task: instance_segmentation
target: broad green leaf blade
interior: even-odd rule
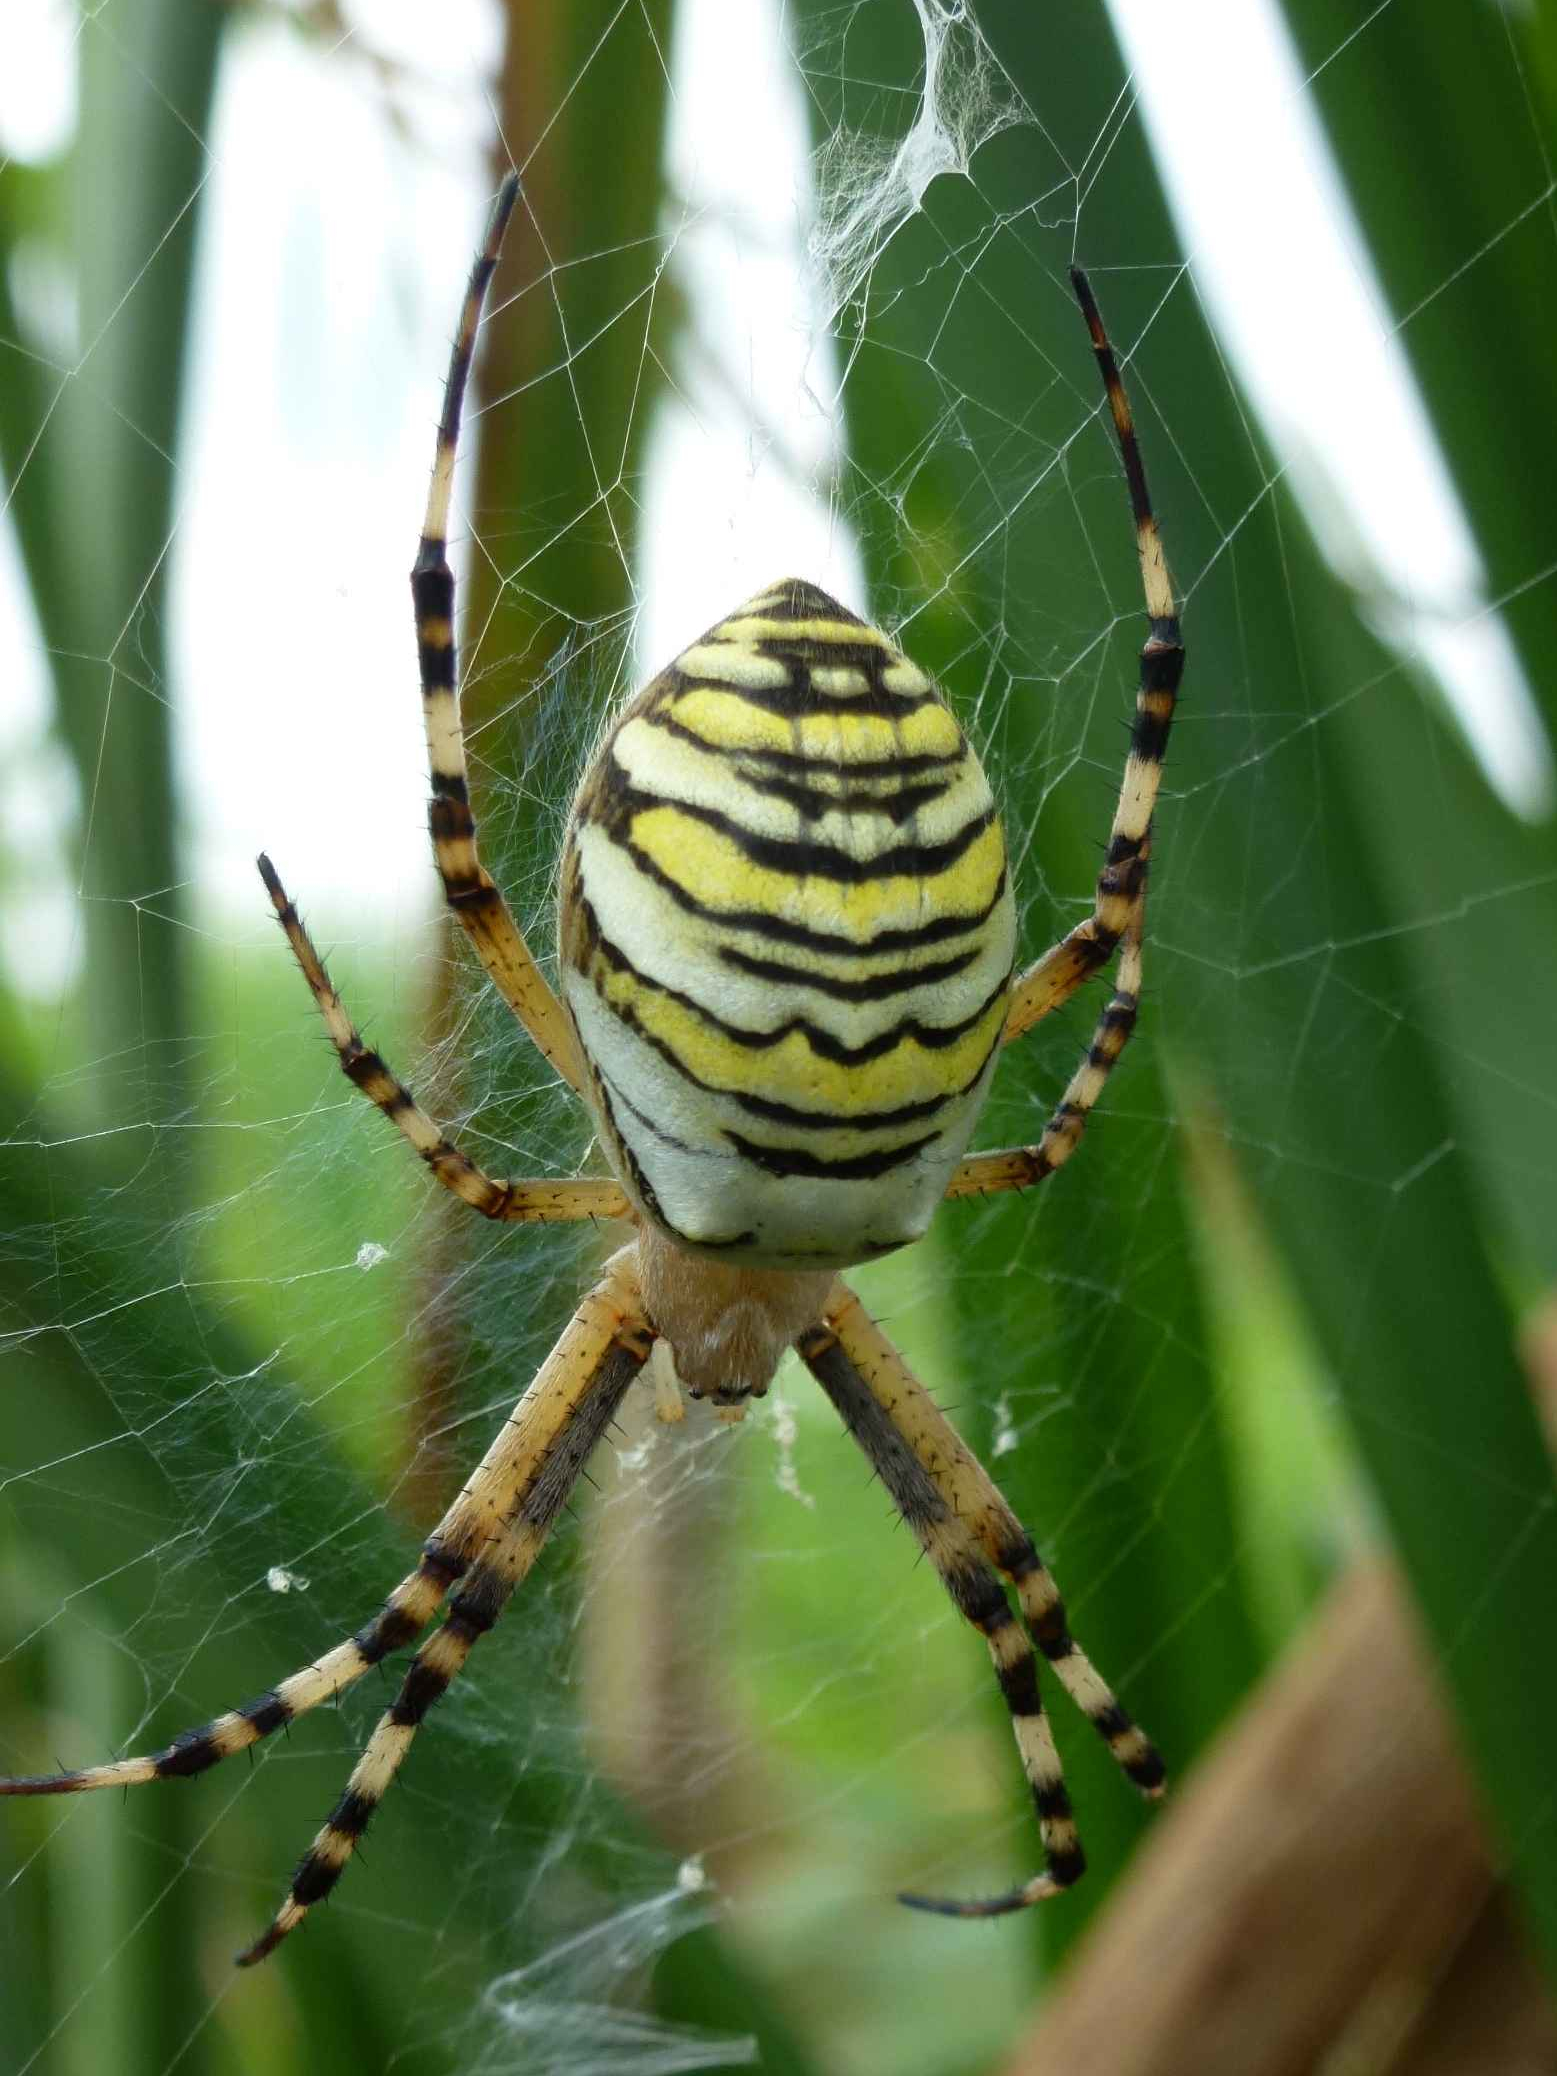
[[[1122,770],[1143,612],[1123,479],[1099,439],[1067,445],[1101,400],[1084,325],[1065,281],[1073,241],[1043,223],[1073,206],[1066,166],[1080,166],[1118,88],[1116,57],[1098,24],[1074,23],[1059,40],[1038,35],[1028,9],[987,4],[976,17],[988,47],[954,39],[943,76],[955,81],[959,56],[984,68],[994,101],[1044,111],[991,135],[964,178],[938,180],[871,256],[849,356],[847,509],[863,540],[876,608],[968,716],[1004,802],[1029,960],[1085,913]],[[1169,962],[1154,957],[1144,1026],[1073,1166],[1034,1195],[945,1208],[935,1242],[956,1324],[954,1369],[932,1380],[981,1450],[1006,1431],[994,1470],[1060,1578],[1078,1635],[1181,1774],[1261,1664],[1240,1564],[1229,1458],[1174,1143],[1173,1106],[1157,1061],[1168,1016]],[[818,134],[913,120],[925,62],[907,9],[853,18],[844,62],[814,64]],[[1060,1952],[1104,1899],[1146,1812],[1063,1701],[1053,1705],[1093,1872],[1073,1896],[1034,1915],[1047,1951]],[[1094,988],[1050,1026],[1006,1053],[979,1137],[988,1146],[1034,1139],[1087,1044],[1104,995]],[[1085,219],[1104,233],[1087,262],[1167,247],[1140,138],[1126,135],[1105,168],[1110,206]],[[1175,836],[1173,808],[1164,813],[1160,914],[1173,919]],[[1011,1836],[1024,1865],[997,1870],[1002,1886],[1036,1860],[1037,1838]],[[830,34],[831,10],[801,8],[802,38]],[[940,112],[948,126],[978,102],[968,81]],[[828,99],[837,76],[871,84]]]
[[[1557,1954],[1557,1842],[1544,1755],[1525,1732],[1528,1716],[1557,1702],[1557,1676],[1537,1609],[1557,1605],[1557,1518],[1550,1467],[1515,1346],[1515,1324],[1498,1266],[1497,1233],[1437,1067],[1446,1049],[1435,995],[1423,988],[1412,958],[1413,936],[1378,872],[1364,835],[1376,822],[1380,781],[1365,731],[1330,723],[1263,758],[1257,817],[1261,850],[1272,859],[1308,854],[1305,891],[1290,895],[1289,951],[1243,968],[1229,996],[1184,1005],[1197,1066],[1211,1068],[1226,1127],[1242,1147],[1249,1181],[1278,1238],[1431,1634],[1512,1873],[1527,1902],[1548,1962]],[[1296,524],[1286,530],[1284,580],[1294,602],[1293,660],[1305,684],[1367,684],[1378,659],[1338,614]],[[1204,901],[1241,871],[1249,823],[1224,800],[1212,806],[1197,840]],[[1315,804],[1323,801],[1322,837],[1315,841]],[[1272,1056],[1283,1060],[1279,1084],[1268,1073]],[[1453,936],[1443,937],[1438,957],[1453,957]]]
[[[1088,266],[1127,368],[1171,563],[1185,598],[1189,669],[1157,832],[1147,1010],[1138,1047],[1184,1059],[1186,1087],[1203,1079],[1285,1261],[1439,1648],[1489,1797],[1551,1951],[1557,1842],[1527,1726],[1532,1693],[1550,1704],[1554,1677],[1520,1609],[1557,1605],[1557,1525],[1499,1272],[1520,1165],[1513,1145],[1513,1095],[1532,1095],[1529,1043],[1550,978],[1523,980],[1499,1068],[1511,1101],[1488,1102],[1469,1033],[1495,964],[1453,926],[1457,907],[1498,910],[1502,996],[1552,885],[1545,830],[1524,838],[1495,802],[1465,807],[1464,760],[1436,707],[1357,628],[1355,604],[1308,550],[1201,323],[1132,128],[1109,129],[1122,84],[1115,60],[1082,37],[1057,43],[994,3],[977,18],[1019,88],[1017,120],[925,195],[864,268],[862,337],[848,396],[859,518],[884,605],[918,655],[979,692],[993,761],[1063,922],[1078,914],[1087,878],[1069,847],[1090,816],[1101,834],[1118,759],[1101,722],[1123,708],[1140,611],[1122,484],[1103,424],[1078,436],[1091,371],[1061,284],[1072,256]],[[1079,1157],[1019,1239],[984,1214],[1001,1247],[964,1246],[954,1287],[973,1290],[985,1384],[1028,1391],[1034,1457],[1099,1531],[1121,1636],[1143,1617],[1162,1639],[1144,1688],[1171,1669],[1190,1715],[1201,1661],[1208,1667],[1204,1731],[1236,1683],[1243,1608],[1217,1396],[1193,1314],[1194,1254],[1174,1213],[1172,1104],[1128,1058]],[[918,113],[912,51],[882,47],[863,65],[857,19],[844,72],[883,83],[876,107]],[[1062,1543],[1058,1556],[1086,1636],[1109,1638],[1110,1620]],[[1437,289],[1509,219],[1496,216],[1437,259]],[[1550,525],[1531,518],[1525,568],[1549,566]],[[1094,1421],[1089,1458],[1043,1446]],[[1064,1077],[1065,1051],[1038,1035],[1049,1091]],[[1007,1097],[996,1095],[990,1137],[1010,1136]],[[1416,736],[1408,755],[1388,753],[1403,724]],[[1542,1144],[1535,1193],[1557,1169]],[[1183,1395],[1158,1379],[1183,1359]],[[1407,836],[1433,860],[1413,876]],[[1068,1320],[1069,1351],[1047,1337]]]
[[[1234,689],[1251,704],[1246,742],[1209,716],[1212,757],[1199,801],[1182,948],[1196,960],[1174,1043],[1188,1038],[1197,1070],[1213,1066],[1217,1104],[1284,1255],[1435,1644],[1496,1827],[1550,1967],[1557,1954],[1557,1840],[1543,1766],[1521,1726],[1557,1698],[1557,1678],[1528,1610],[1557,1604],[1557,1531],[1550,1470],[1517,1354],[1506,1276],[1514,1236],[1534,1262],[1550,1259],[1548,1107],[1532,1080],[1528,1035],[1548,1018],[1549,964],[1530,948],[1550,938],[1551,827],[1524,828],[1492,800],[1431,695],[1379,649],[1319,561],[1283,497],[1262,497],[1257,469],[1239,506],[1251,515],[1206,563],[1174,554],[1193,594],[1189,638],[1198,682]],[[1444,83],[1490,56],[1461,48],[1471,17],[1446,13],[1357,38],[1332,17],[1309,52],[1322,102],[1358,62],[1370,83],[1353,104],[1354,140],[1413,137],[1384,179],[1356,179],[1355,200],[1366,227],[1381,201],[1416,263],[1444,226],[1433,199],[1445,178],[1419,66]],[[1489,140],[1487,185],[1461,190],[1448,246],[1435,246],[1416,286],[1435,292],[1405,328],[1417,364],[1462,353],[1475,333],[1483,368],[1497,358],[1504,317],[1487,296],[1462,304],[1456,292],[1508,230],[1507,153]],[[1191,334],[1174,325],[1151,334],[1153,393],[1195,402],[1202,424],[1174,405],[1182,442],[1196,455],[1247,451]],[[1445,448],[1464,446],[1463,390],[1427,381]],[[1515,66],[1492,78],[1503,125],[1528,124]],[[1532,511],[1524,555],[1551,531]],[[1490,85],[1483,68],[1466,100],[1475,109]],[[1495,584],[1500,550],[1485,538]],[[1342,161],[1360,174],[1366,151]]]

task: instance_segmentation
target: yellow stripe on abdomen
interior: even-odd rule
[[[940,1101],[969,1087],[985,1065],[1003,1026],[1006,992],[1004,988],[971,1020],[944,1033],[917,1025],[896,1035],[890,1030],[851,1060],[813,1026],[795,1021],[777,1034],[739,1029],[717,1020],[711,1011],[648,982],[629,968],[612,970],[603,955],[592,978],[600,1000],[668,1055],[687,1077],[712,1092],[756,1099],[760,1104],[842,1123]]]
[[[900,718],[870,711],[798,713],[789,717],[754,704],[735,693],[697,682],[664,701],[664,713],[714,749],[785,753],[822,764],[843,766],[924,756],[953,758],[966,747],[955,719],[943,704],[928,704],[909,711]]]
[[[973,920],[988,912],[1005,875],[1005,846],[998,822],[992,821],[974,836],[963,854],[937,874],[886,871],[853,884],[822,872],[787,872],[753,862],[737,839],[674,807],[663,804],[634,814],[627,825],[628,844],[671,886],[681,890],[700,907],[726,916],[767,917],[866,948],[882,934],[918,930],[930,921]]]

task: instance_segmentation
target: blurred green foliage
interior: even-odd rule
[[[1514,1347],[1522,1304],[1552,1277],[1557,1151],[1551,1086],[1557,837],[1496,803],[1428,690],[1375,642],[1360,600],[1323,567],[1208,333],[1135,123],[1111,131],[1122,74],[1101,12],[1051,33],[1021,0],[979,0],[977,23],[1032,120],[1002,130],[883,241],[842,317],[848,445],[837,500],[861,539],[878,613],[944,681],[986,746],[1018,837],[1028,956],[1082,914],[1119,771],[1141,616],[1126,504],[1064,268],[1090,267],[1132,386],[1191,651],[1155,856],[1148,1017],[1075,1166],[1037,1197],[951,1207],[923,1248],[860,1279],[1054,1558],[1082,1636],[1183,1771],[1256,1680],[1364,1518],[1394,1543],[1412,1580],[1543,1953],[1557,1956],[1557,1837],[1538,1739],[1557,1681],[1539,1609],[1557,1606],[1557,1510]],[[593,1243],[565,1235],[444,1235],[419,1174],[341,1086],[276,945],[192,928],[171,743],[164,595],[221,10],[142,0],[81,22],[78,140],[60,164],[0,170],[0,459],[84,821],[70,866],[87,955],[60,1013],[1,995],[0,1265],[0,1766],[47,1766],[55,1737],[158,1739],[313,1654],[377,1603],[431,1512],[411,1455],[430,1336],[454,1389],[452,1456],[469,1460],[559,1324]],[[510,1972],[616,1910],[674,1909],[674,1860],[596,1774],[573,1685],[575,1538],[568,1538],[398,1791],[341,1906],[236,1988],[226,1961],[268,1906],[378,1706],[360,1694],[246,1775],[178,1793],[6,1807],[0,2001],[13,2066],[67,2070],[568,2067],[563,1991],[514,1985],[560,2045],[492,2017]],[[763,1891],[608,1980],[670,2069],[703,2029],[760,2041],[766,2068],[990,2068],[1036,1985],[1125,1871],[1144,1819],[1101,1756],[1058,1719],[1094,1871],[1065,1905],[973,1934],[894,1911],[894,1886],[1000,1887],[1035,1851],[998,1699],[853,1452],[795,1380],[797,1503],[775,1472],[773,1435],[747,1433],[718,1503],[735,1558],[675,1595],[751,1740],[751,1832],[780,1831]],[[584,641],[619,642],[645,437],[685,339],[658,226],[668,4],[617,33],[600,10],[542,10],[501,103],[510,141],[541,146],[487,386],[471,607],[475,756],[504,877],[544,885],[581,729],[557,719]],[[1555,77],[1545,19],[1289,0],[1312,86],[1511,627],[1549,716],[1554,591],[1544,386],[1557,281],[1540,132]],[[924,54],[912,8],[791,3],[816,142],[899,137],[918,106]],[[444,1079],[477,1149],[580,1150],[521,1048],[458,984],[452,1006],[489,1079]],[[1079,1006],[1009,1058],[982,1143],[1032,1138],[1090,1028]],[[83,355],[58,367],[33,346],[11,262],[42,240],[72,276]],[[388,964],[364,952],[336,963],[348,1002],[402,1004],[375,1037],[409,1063],[422,1037]],[[266,1585],[279,1551],[309,1592]]]

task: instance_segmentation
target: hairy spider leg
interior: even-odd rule
[[[1039,1692],[1034,1645],[1011,1610],[999,1580],[883,1408],[829,1326],[819,1323],[797,1342],[799,1354],[837,1410],[844,1425],[878,1473],[897,1508],[931,1562],[959,1613],[984,1635],[1011,1721],[1023,1769],[1034,1799],[1046,1867],[1001,1907],[1012,1909],[1056,1895],[1080,1879],[1086,1863],[1053,1735]],[[905,1894],[899,1899],[934,1909],[942,1906]]]
[[[0,1780],[0,1796],[70,1794],[195,1776],[338,1696],[386,1658],[412,1642],[513,1513],[526,1471],[525,1438],[542,1414],[536,1407],[523,1434],[515,1424],[537,1388],[533,1385],[429,1537],[416,1568],[394,1588],[379,1613],[362,1629],[248,1703],[181,1733],[165,1748],[84,1769]],[[614,1270],[584,1301],[547,1363],[569,1360],[586,1369],[597,1366],[619,1332],[627,1332],[636,1316],[636,1285],[629,1270]]]
[[[1088,325],[1129,488],[1149,629],[1141,654],[1136,711],[1122,784],[1091,914],[1016,979],[1003,1038],[1010,1043],[1065,1002],[1110,956],[1135,923],[1137,964],[1146,889],[1151,821],[1184,664],[1184,651],[1169,572],[1151,502],[1130,406],[1107,334],[1084,272],[1072,269],[1071,283]],[[1136,985],[1128,1006],[1132,1023]],[[1130,1033],[1127,1025],[1119,1041],[1120,1049]]]
[[[1144,876],[1122,939],[1114,989],[1094,1029],[1089,1046],[1037,1144],[967,1155],[954,1171],[945,1196],[955,1198],[1024,1188],[1043,1180],[1068,1160],[1081,1140],[1087,1122],[1136,1024],[1140,995],[1146,888]],[[1149,838],[1139,853],[1143,872],[1149,856]]]
[[[0,1796],[69,1794],[195,1776],[338,1696],[391,1653],[404,1647],[425,1627],[464,1568],[463,1561],[447,1553],[436,1534],[430,1538],[416,1569],[396,1586],[377,1615],[358,1632],[252,1700],[178,1736],[166,1748],[79,1770],[0,1779]]]
[[[347,1079],[374,1103],[401,1133],[446,1190],[490,1219],[519,1223],[564,1222],[593,1217],[629,1218],[632,1211],[625,1193],[615,1181],[604,1178],[511,1182],[493,1179],[457,1147],[424,1112],[378,1051],[364,1045],[331,981],[322,960],[267,856],[261,854],[257,864],[279,921],[316,1002]]]
[[[1034,1641],[1067,1693],[1097,1730],[1126,1774],[1147,1797],[1161,1796],[1165,1775],[1160,1757],[1070,1634],[1059,1590],[1003,1496],[850,1289],[839,1281],[820,1323],[799,1339],[797,1348],[882,1480],[961,1613],[985,1635],[1039,1819],[1046,1866],[1043,1872],[1001,1895],[966,1902],[905,1893],[900,1900],[915,1907],[964,1918],[999,1915],[1037,1903],[1075,1884],[1086,1865],[1054,1739],[1040,1696]],[[1023,1617],[1017,1622],[997,1573],[1012,1581]]]
[[[429,828],[447,903],[467,933],[487,973],[539,1050],[576,1092],[585,1092],[585,1076],[571,1022],[536,964],[504,898],[478,858],[460,710],[454,628],[455,586],[447,555],[448,517],[463,401],[484,300],[519,189],[518,175],[510,173],[501,186],[466,292],[447,377],[429,493],[417,557],[411,575],[431,788]]]
[[[640,1311],[629,1248],[614,1258],[603,1281],[585,1297],[493,1444],[472,1482],[486,1487],[479,1534],[443,1622],[417,1651],[394,1701],[375,1728],[340,1797],[299,1863],[282,1904],[265,1932],[237,1958],[242,1967],[264,1960],[334,1887],[405,1758],[428,1710],[440,1699],[531,1568],[589,1456],[651,1352],[653,1335]]]

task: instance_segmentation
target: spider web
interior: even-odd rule
[[[749,10],[681,7],[603,6],[531,111],[524,268],[490,315],[492,341],[555,324],[539,373],[481,396],[458,487],[482,849],[533,940],[550,953],[552,870],[570,793],[613,699],[760,583],[793,569],[868,610],[942,677],[1004,795],[1029,958],[1084,914],[1122,763],[1142,614],[1125,498],[1064,270],[1087,264],[1125,362],[1192,656],[1157,836],[1146,1022],[1075,1165],[1037,1196],[948,1208],[926,1242],[857,1281],[1036,1531],[1085,1641],[1181,1766],[1228,1716],[1344,1554],[1376,1530],[1343,1410],[1413,1467],[1445,1449],[1435,1413],[1372,1394],[1390,1243],[1457,1170],[1507,1289],[1539,1289],[1557,1229],[1547,976],[1528,957],[1552,906],[1549,755],[1519,670],[1551,609],[1557,552],[1500,515],[1462,445],[1451,457],[1475,516],[1445,577],[1413,489],[1419,559],[1390,562],[1310,415],[1284,424],[1249,366],[1237,385],[1206,325],[1272,240],[1166,214],[1147,175],[1147,122],[1104,28],[927,0]],[[492,1173],[566,1176],[588,1159],[587,1134],[432,910],[406,579],[450,325],[490,180],[502,25],[475,0],[420,27],[322,3],[235,19],[203,114],[129,6],[39,12],[36,91],[4,123],[9,272],[0,348],[14,367],[8,615],[19,696],[0,722],[8,1190],[0,1443],[0,1770],[35,1771],[157,1745],[312,1658],[371,1613],[544,1354],[604,1245],[594,1232],[470,1232],[340,1078],[252,879],[255,849],[274,853],[360,1026]],[[741,1426],[662,1431],[634,1406],[534,1576],[429,1725],[328,1913],[256,1976],[231,1975],[384,1704],[372,1682],[194,1787],[4,1808],[0,2070],[358,2067],[648,2073],[745,2065],[922,2072],[997,2066],[1067,1929],[1015,1918],[972,1934],[892,1907],[898,1887],[980,1894],[1031,1870],[1038,1848],[981,1654],[799,1371]],[[1492,50],[1519,123],[1472,206],[1387,283],[1383,326],[1441,404],[1460,329],[1505,264],[1550,294],[1555,257],[1537,81],[1512,23]],[[194,147],[183,185],[143,222],[106,302],[85,301],[42,174],[71,140],[77,63],[93,108],[154,104]],[[566,243],[575,198],[551,182],[546,147],[626,52],[669,107],[666,190],[651,237]],[[28,534],[45,480],[104,485],[138,464],[166,472],[168,521],[131,544],[127,603],[51,598]],[[181,411],[166,425],[109,379],[188,219],[200,238]],[[1549,1474],[1533,1457],[1464,1559],[1462,1659],[1494,1651],[1507,1583],[1550,1515]],[[1402,7],[1300,9],[1299,75],[1334,121],[1409,33]],[[1031,1140],[1088,1038],[1085,1004],[1007,1058],[978,1143]],[[1058,1718],[1100,1896],[1141,1827],[1124,1789]],[[548,422],[575,475],[492,507],[478,501],[476,447]],[[172,713],[173,874],[143,877],[133,824],[157,814],[134,723]],[[1292,1236],[1340,1200],[1372,1208],[1378,1246],[1328,1271]],[[1325,570],[1296,515],[1294,476],[1345,584]],[[573,594],[574,567],[606,571],[614,603]],[[1502,1475],[1469,1448],[1466,1507]],[[597,333],[573,322],[597,278],[608,313]],[[635,372],[601,405],[602,353]],[[55,688],[89,718],[55,731]]]

